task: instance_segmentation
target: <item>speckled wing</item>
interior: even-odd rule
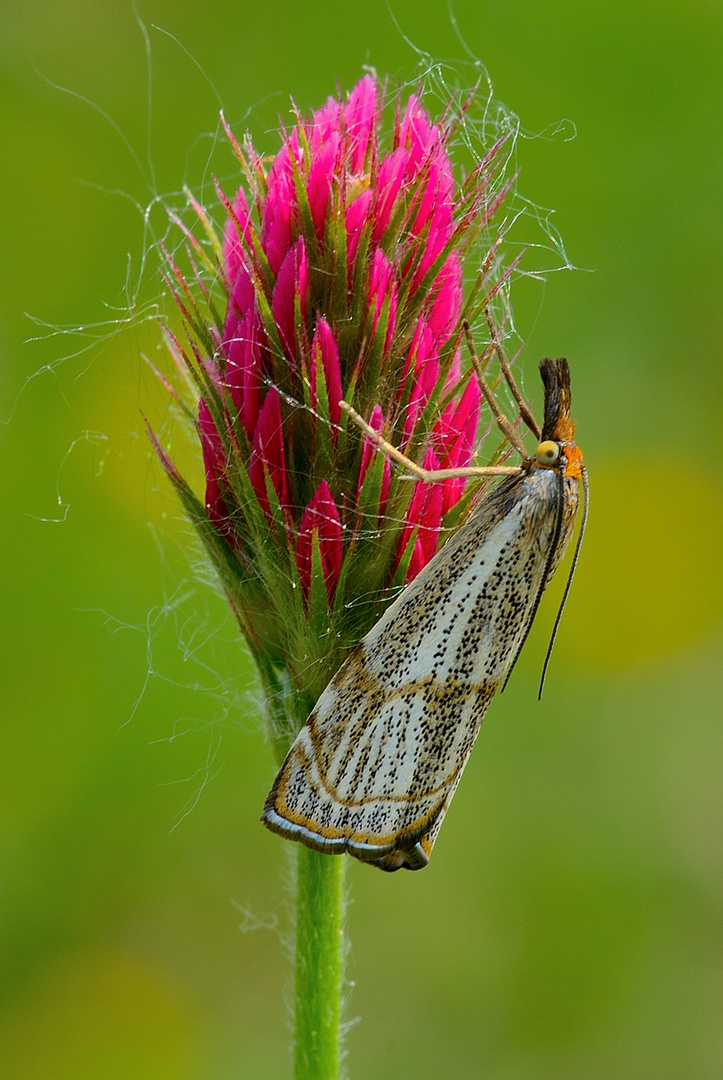
[[[489,704],[524,639],[540,593],[563,554],[573,529],[578,497],[578,481],[537,468],[503,482],[480,505],[467,522],[388,609],[332,679],[291,748],[267,799],[262,819],[271,830],[326,853],[346,852],[386,870],[417,869],[425,865]]]

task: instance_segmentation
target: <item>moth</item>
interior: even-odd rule
[[[386,871],[425,867],[492,697],[508,678],[529,633],[540,602],[572,536],[583,487],[584,513],[572,569],[577,561],[587,510],[587,477],[581,452],[574,441],[575,425],[571,417],[570,371],[566,359],[544,359],[539,366],[544,388],[544,418],[541,431],[516,391],[522,417],[540,441],[530,457],[509,422],[500,413],[496,419],[525,455],[519,468],[460,470],[463,474],[487,472],[508,474],[471,512],[466,522],[394,601],[333,677],[289,751],[265,803],[262,820],[270,830],[325,853],[346,853]],[[421,471],[369,429],[383,449],[422,475]],[[544,665],[544,674],[572,576],[571,571]],[[478,369],[482,389],[491,405],[494,399]],[[449,474],[431,473],[430,480]]]

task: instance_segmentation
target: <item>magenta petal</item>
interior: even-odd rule
[[[214,475],[210,475],[206,483],[205,504],[207,513],[211,521],[221,533],[228,536],[230,532],[231,525],[229,512],[223,497],[221,486]],[[204,451],[204,464],[208,465]]]
[[[476,379],[470,379],[459,401],[448,406],[434,430],[433,437],[441,453],[441,468],[463,468],[470,465],[476,445],[481,397],[481,393]],[[444,495],[442,515],[446,514],[460,499],[466,487],[466,480],[460,479],[445,481],[443,485]]]
[[[339,135],[335,132],[319,149],[313,160],[309,173],[307,185],[307,196],[314,226],[318,240],[322,242],[324,238],[326,218],[333,179],[337,162],[339,143]]]
[[[201,442],[206,482],[205,505],[211,521],[220,529],[225,532],[229,522],[228,510],[224,501],[220,481],[224,474],[226,463],[221,440],[205,400],[201,399],[199,405],[198,429]]]
[[[405,580],[405,584],[411,582],[423,568],[426,563],[426,560],[421,542],[418,538],[414,544],[413,550]]]
[[[281,506],[285,508],[289,503],[288,485],[285,462],[285,456],[279,394],[274,386],[268,392],[260,410],[251,450],[249,469],[249,478],[259,503],[268,514],[269,506],[266,488],[265,473],[269,474]]]
[[[439,361],[432,335],[425,319],[419,319],[407,356],[404,373],[404,384],[410,379],[409,368],[413,368],[412,384],[404,420],[402,446],[406,446],[413,435],[421,411],[428,400],[437,379],[439,370]]]
[[[378,247],[374,253],[374,257],[369,278],[369,299],[370,305],[378,306],[382,305],[391,286],[394,272],[391,264],[382,250]]]
[[[365,436],[363,445],[362,454],[357,490],[357,497],[362,486],[368,468],[373,456],[377,452],[377,448],[368,436]],[[381,405],[375,403],[368,421],[369,426],[378,432],[382,430],[384,419]]]
[[[430,398],[437,381],[439,370],[439,361],[436,354],[430,357],[416,375],[406,412],[403,433],[403,445],[407,444],[413,436],[418,421],[423,410]]]
[[[227,360],[224,384],[230,391],[233,402],[242,419],[244,429],[249,440],[253,437],[257,422],[265,387],[265,382],[262,365],[262,351],[260,341],[262,334],[257,317],[251,312],[238,326],[236,336],[225,345]]]
[[[409,155],[409,162],[407,178],[410,179],[424,167],[432,164],[434,173],[438,172],[448,160],[439,128],[431,122],[426,111],[420,104],[416,95],[411,95],[397,132],[397,145],[407,148]]]
[[[463,296],[461,260],[454,254],[448,257],[437,276],[433,300],[428,309],[427,322],[436,341],[442,344],[450,337],[459,319]]]
[[[370,75],[366,75],[355,86],[344,109],[344,114],[351,152],[351,171],[359,172],[363,169],[370,141],[374,136],[377,117],[377,108],[378,90],[376,82]]]
[[[203,449],[209,465],[206,475],[222,473],[224,465],[224,456],[220,437],[205,399],[201,398],[199,404],[198,428]]]
[[[400,557],[415,527],[418,529],[417,541],[420,546],[424,565],[435,554],[441,522],[443,496],[442,485],[419,482],[416,486],[406,517],[406,522],[400,544]],[[429,448],[425,456],[424,468],[432,470],[439,468],[439,463],[434,451]],[[411,580],[411,568],[407,580]]]
[[[423,254],[413,278],[411,288],[415,290],[441,254],[451,235],[451,222],[449,228],[445,227],[437,230],[431,230],[427,235]]]
[[[243,245],[240,235],[248,242],[251,230],[250,214],[245,194],[243,189],[239,189],[232,207],[232,212],[225,226],[222,259],[226,274],[227,281],[232,284],[235,280],[243,260]]]
[[[430,356],[435,355],[435,343],[426,318],[420,318],[417,323],[407,356],[404,375],[406,379],[410,367],[416,372],[426,363]]]
[[[455,389],[462,381],[462,375],[461,354],[459,348],[455,353],[450,366],[445,386],[445,394],[455,390]]]
[[[429,492],[425,500],[422,513],[420,518],[418,538],[425,556],[425,562],[429,561],[436,552],[441,524],[444,496],[444,487],[442,483],[428,485]]]
[[[374,224],[372,238],[375,243],[379,241],[388,227],[395,203],[399,195],[402,184],[405,178],[408,156],[406,149],[399,148],[381,162],[375,187],[376,192],[374,212]]]
[[[391,342],[396,322],[397,288],[393,267],[381,249],[377,247],[375,251],[368,283],[369,307],[372,314],[372,336],[376,333],[376,329],[385,304],[388,302],[388,318],[384,349],[385,355]]]
[[[451,173],[441,167],[437,159],[429,161],[423,173],[424,179],[419,188],[411,230],[419,236],[426,227],[430,233],[441,232],[447,237],[452,234],[453,180]],[[445,157],[444,165],[449,166]]]
[[[434,353],[425,359],[423,363],[417,368],[416,377],[416,387],[417,393],[421,399],[426,403],[430,398],[439,378],[440,366],[439,358],[437,353]]]
[[[337,508],[326,480],[322,480],[316,492],[307,507],[300,523],[297,547],[297,563],[304,595],[308,596],[311,583],[313,534],[317,532],[325,581],[329,603],[333,600],[342,564],[342,528]]]
[[[295,364],[297,352],[295,342],[295,302],[298,295],[300,301],[302,317],[305,317],[309,281],[307,256],[303,237],[299,239],[284,259],[279,271],[272,298],[272,312],[284,347],[289,360]]]
[[[238,326],[255,306],[255,291],[253,282],[245,266],[241,264],[237,272],[235,280],[232,284],[231,295],[227,310],[223,334],[223,339],[227,341],[238,335]]]
[[[261,240],[272,272],[276,275],[292,244],[292,224],[293,212],[296,206],[296,195],[291,171],[287,156],[285,169],[279,168],[276,176],[272,180],[273,166],[269,176],[269,187],[263,210]]]
[[[339,132],[341,125],[342,104],[336,99],[330,97],[324,105],[314,113],[311,122],[306,125],[307,138],[312,154],[326,141]]]
[[[470,379],[458,402],[450,404],[444,412],[439,423],[435,428],[435,435],[439,432],[446,452],[442,459],[442,468],[468,467],[475,449],[481,398],[481,393],[476,379]]]
[[[334,335],[325,317],[317,321],[313,344],[310,374],[311,405],[315,408],[317,404],[316,388],[317,376],[317,364],[321,362],[324,373],[329,410],[329,415],[332,425],[338,425],[341,418],[341,410],[339,403],[342,395],[341,376],[337,343]],[[335,445],[338,431],[335,426],[332,429],[332,440]]]
[[[347,236],[347,258],[349,270],[352,268],[361,234],[369,215],[372,199],[372,191],[368,188],[351,201],[346,211],[345,221]]]
[[[463,432],[468,425],[477,420],[479,401],[479,389],[475,379],[468,379],[463,394],[450,402],[438,419],[434,428],[434,440],[435,446],[443,455],[448,455],[452,447],[461,442]],[[445,456],[445,462],[450,459]]]
[[[433,129],[426,112],[420,105],[418,97],[412,93],[408,100],[404,115],[399,124],[397,137],[399,144],[409,148],[412,158],[415,162],[427,153],[433,133]]]
[[[417,537],[406,579],[407,582],[412,580],[423,566],[432,558],[436,551],[441,524],[444,499],[443,484],[427,484],[420,482],[416,486],[406,517],[406,522],[399,544],[398,557],[401,557],[415,528],[417,529]],[[430,448],[425,456],[424,467],[428,469],[437,469],[439,465],[436,455]]]
[[[423,408],[423,400],[418,396],[412,396],[407,406],[404,418],[403,432],[401,446],[404,450],[413,437],[420,414]]]

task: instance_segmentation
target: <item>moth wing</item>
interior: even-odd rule
[[[325,852],[348,852],[385,869],[418,868],[427,863],[439,827],[467,761],[486,710],[504,671],[504,657],[495,646],[506,607],[496,602],[497,593],[509,585],[499,567],[505,565],[504,552],[520,535],[520,483],[502,485],[393,603],[336,674],[292,746],[265,804],[262,820],[273,831]]]
[[[433,676],[390,693],[368,669],[364,641],[347,660],[323,694],[292,747],[266,802],[263,819],[272,830],[326,852],[348,851],[364,861],[374,862],[386,869],[426,866],[433,842],[424,839],[448,805],[471,750],[485,710],[497,686],[475,687],[455,679],[440,684]]]

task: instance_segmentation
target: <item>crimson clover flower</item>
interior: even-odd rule
[[[429,470],[469,465],[481,417],[478,382],[462,370],[463,325],[485,307],[504,275],[495,262],[495,242],[465,301],[462,262],[508,191],[498,165],[501,139],[462,183],[456,183],[448,150],[456,118],[433,123],[415,95],[398,102],[390,139],[383,139],[383,94],[377,81],[367,74],[345,100],[331,99],[308,118],[298,114],[270,166],[246,138],[242,148],[227,129],[245,181],[231,202],[218,188],[228,218],[220,241],[204,209],[192,200],[210,242],[204,246],[186,229],[193,278],[191,283],[168,253],[168,280],[184,318],[187,345],[167,330],[170,351],[194,381],[206,482],[205,500],[199,501],[156,441],[156,449],[210,555],[260,673],[270,714],[272,742],[280,758],[332,673],[396,594],[436,553],[446,527],[460,517],[470,498],[461,479],[425,484],[408,479],[357,428],[338,404],[343,398],[402,451]]]

